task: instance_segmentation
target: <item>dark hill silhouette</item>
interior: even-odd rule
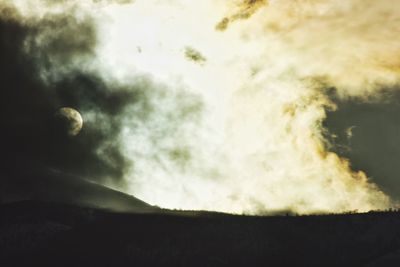
[[[57,171],[43,169],[39,171],[25,170],[0,180],[3,203],[0,207],[0,266],[176,266],[368,266],[372,267],[393,266],[400,266],[400,212],[374,212],[363,214],[357,214],[298,216],[237,216],[220,213],[164,210],[150,205],[136,198],[72,175],[67,175]]]
[[[372,267],[397,266],[400,260],[400,212],[378,212],[363,214],[356,214],[313,216],[284,216],[264,217],[236,216],[224,214],[204,213],[199,214],[174,212],[162,211],[158,213],[121,213],[57,203],[29,201],[0,205],[0,266],[353,266],[368,266]]]
[[[3,184],[0,188],[0,195],[3,202],[12,202],[24,200],[33,200],[58,203],[75,204],[82,207],[100,208],[123,212],[148,212],[158,210],[158,208],[150,205],[132,196],[95,183],[80,177],[63,173],[56,170],[44,169],[23,171],[15,175],[10,175],[1,179]]]

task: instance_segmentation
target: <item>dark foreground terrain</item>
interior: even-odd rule
[[[98,209],[81,207],[72,205],[35,201],[24,201],[16,203],[11,203],[0,206],[0,266],[400,266],[400,212],[315,216],[298,216],[253,217],[206,213],[159,211],[139,213],[119,213]]]

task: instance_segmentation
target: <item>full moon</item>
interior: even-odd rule
[[[76,110],[72,108],[68,107],[64,107],[59,109],[56,113],[56,117],[58,121],[63,125],[60,126],[64,129],[61,129],[66,132],[69,136],[75,136],[79,134],[82,129],[83,125],[83,120],[81,114]]]

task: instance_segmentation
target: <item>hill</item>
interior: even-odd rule
[[[58,203],[29,201],[0,205],[0,266],[7,266],[399,266],[400,258],[400,212],[379,212],[363,214],[328,215],[320,216],[286,216],[264,217],[241,216],[213,213],[199,213],[163,211],[156,213],[122,213]]]
[[[81,177],[78,177],[54,170],[45,168],[20,172],[15,174],[11,174],[1,179],[0,194],[2,201],[7,203],[25,200],[33,200],[45,202],[71,204],[83,207],[99,208],[122,212],[152,212],[160,209],[159,208],[148,204],[132,196],[96,183]]]

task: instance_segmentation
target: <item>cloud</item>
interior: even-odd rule
[[[241,2],[236,4],[238,6],[234,9],[238,9],[238,11],[236,11],[231,15],[228,16],[224,18],[216,25],[216,29],[220,31],[222,31],[226,30],[231,23],[237,20],[241,20],[248,19],[263,6],[267,5],[268,4],[268,0],[242,0]]]
[[[0,46],[2,59],[0,69],[2,73],[1,83],[4,90],[1,91],[1,117],[4,130],[1,134],[3,152],[6,156],[1,165],[10,172],[16,172],[23,166],[40,166],[46,168],[55,168],[65,172],[83,176],[96,181],[106,183],[110,180],[113,185],[122,184],[125,172],[132,167],[132,162],[126,159],[122,153],[119,137],[124,127],[123,122],[127,116],[138,121],[144,120],[152,114],[156,108],[153,98],[165,98],[161,87],[142,75],[134,82],[126,84],[110,79],[90,66],[95,56],[95,51],[98,41],[95,21],[88,15],[79,17],[76,8],[67,9],[62,14],[44,13],[39,19],[35,16],[28,19],[20,16],[18,10],[4,4],[1,19],[1,41]],[[84,119],[84,128],[78,136],[69,138],[57,128],[56,113],[60,107],[72,107],[80,111]],[[135,109],[134,114],[126,114],[131,109]]]
[[[332,134],[341,135],[353,125],[351,145],[358,143],[361,125],[357,120],[341,127],[344,118],[340,114],[346,100],[353,99],[365,103],[372,99],[379,102],[384,91],[397,91],[399,78],[397,55],[400,51],[396,22],[400,14],[392,5],[392,1],[353,0],[345,2],[329,0],[307,1],[242,1],[231,4],[210,0],[197,2],[182,0],[170,1],[140,0],[127,4],[80,2],[57,2],[54,6],[39,0],[39,9],[17,1],[14,11],[3,12],[3,39],[1,52],[8,63],[1,66],[3,83],[16,90],[2,92],[6,127],[2,140],[9,140],[6,151],[15,159],[21,156],[14,151],[23,151],[30,159],[37,158],[43,163],[86,175],[141,198],[147,202],[169,208],[202,209],[241,213],[263,214],[282,210],[300,213],[339,212],[354,210],[365,211],[390,207],[394,203],[368,178],[370,167],[355,162],[353,155],[341,153],[330,138]],[[45,118],[61,106],[71,106],[80,110],[87,125],[77,140],[65,141],[53,134]],[[196,47],[188,57],[197,60],[198,56],[207,55],[207,63],[200,68],[182,56],[182,47]],[[224,16],[223,20],[215,31],[215,22]],[[339,122],[331,122],[336,113]]]
[[[359,12],[357,1],[346,7],[337,6],[332,2],[305,2],[275,1],[263,6],[262,12],[250,12],[245,23],[237,23],[235,29],[219,33],[212,30],[215,21],[226,9],[210,1],[194,6],[179,0],[179,5],[166,5],[157,9],[153,2],[138,2],[130,8],[109,11],[108,15],[117,20],[118,28],[105,27],[104,32],[115,32],[110,40],[105,40],[99,56],[105,55],[106,50],[114,57],[103,57],[103,61],[118,67],[119,72],[143,70],[152,73],[156,79],[164,80],[170,84],[175,84],[174,76],[180,77],[189,89],[202,97],[204,109],[195,128],[181,121],[184,131],[174,135],[174,139],[158,137],[159,142],[167,141],[174,146],[185,145],[192,161],[183,168],[177,168],[168,157],[161,156],[154,161],[131,150],[124,151],[126,156],[136,162],[136,170],[126,175],[129,181],[127,190],[150,202],[168,207],[191,208],[254,213],[275,210],[291,210],[302,213],[327,211],[364,210],[388,207],[390,200],[367,177],[364,172],[354,172],[349,162],[327,149],[324,134],[326,130],[323,125],[327,111],[337,108],[335,104],[329,97],[330,88],[335,88],[341,97],[358,94],[362,96],[378,92],[381,78],[387,83],[395,82],[394,76],[385,70],[369,65],[357,70],[349,63],[357,61],[347,49],[354,42],[366,45],[369,39],[362,36],[353,38],[362,26],[373,21],[362,18],[351,22],[343,29],[342,23],[353,17],[350,13]],[[200,70],[194,69],[180,58],[179,48],[183,46],[194,46],[207,56],[207,64]],[[148,131],[143,135],[132,135],[128,133],[122,140],[129,148],[138,139],[145,144],[140,151],[153,151],[147,137]],[[365,54],[357,54],[366,62],[370,60],[372,50],[365,48]],[[328,6],[337,11],[337,20],[330,14],[321,13]],[[141,46],[146,53],[141,54],[131,53],[129,47]],[[124,19],[142,27],[124,27]],[[145,28],[156,39],[150,39],[141,31]],[[318,35],[325,36],[331,43],[323,41]],[[337,42],[349,43],[344,49]],[[353,78],[347,75],[352,72],[358,71]],[[341,31],[335,31],[336,25],[341,25]],[[112,51],[118,51],[125,56],[120,56]]]
[[[192,61],[197,62],[201,64],[205,62],[206,60],[206,59],[201,53],[194,49],[190,47],[186,47],[185,50],[185,55],[187,59]]]
[[[125,168],[122,160],[115,166],[103,163],[96,153],[96,149],[109,138],[88,123],[84,132],[75,139],[70,139],[59,133],[54,128],[56,111],[63,106],[71,106],[85,113],[86,106],[95,105],[105,116],[104,123],[115,124],[115,120],[111,116],[116,107],[111,107],[105,99],[112,99],[116,105],[123,105],[125,101],[117,101],[133,93],[112,93],[103,91],[105,86],[101,78],[94,74],[71,69],[66,76],[59,76],[56,81],[50,83],[44,77],[54,74],[54,70],[62,64],[62,68],[69,68],[75,58],[89,56],[95,43],[90,22],[76,24],[73,17],[61,15],[43,19],[38,22],[31,22],[27,23],[16,19],[6,20],[1,20],[1,45],[2,61],[1,66],[2,78],[1,82],[4,89],[1,93],[2,119],[4,130],[1,134],[2,146],[7,157],[2,161],[2,166],[13,171],[18,170],[20,166],[35,164],[86,174],[86,169],[90,169],[94,179],[107,174],[117,176]],[[117,158],[119,154],[114,144],[109,148]],[[109,134],[117,133],[119,128],[110,128]],[[83,31],[76,32],[77,26]]]

